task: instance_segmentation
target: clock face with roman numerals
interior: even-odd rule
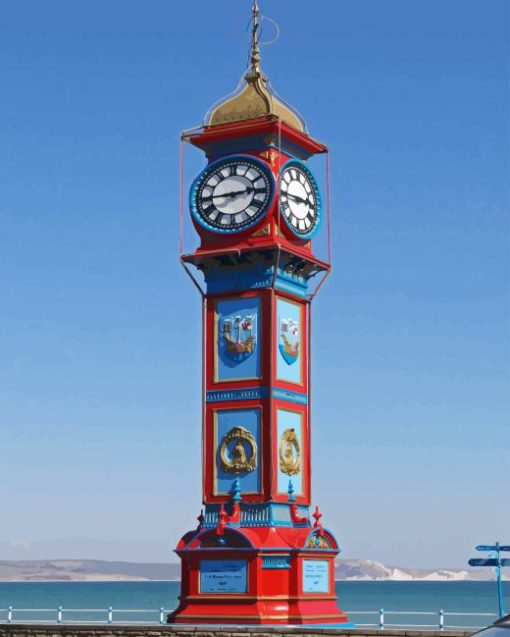
[[[212,163],[201,173],[193,185],[190,194],[190,203],[192,215],[204,227],[214,232],[223,233],[234,233],[245,229],[257,223],[266,213],[272,201],[274,193],[274,179],[270,170],[263,162],[253,157],[240,155],[226,158]]]
[[[280,179],[280,208],[287,225],[294,234],[300,238],[307,239],[314,235],[320,225],[321,209],[320,193],[317,183],[310,170],[302,163],[292,159],[283,166]]]

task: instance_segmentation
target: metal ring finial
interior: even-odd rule
[[[269,46],[277,42],[280,36],[280,27],[275,20],[264,15],[262,15],[261,18],[260,35],[262,35],[264,31],[264,27],[263,24],[265,20],[270,23],[274,26],[275,30],[275,34],[273,38],[265,41],[259,39],[259,46]]]

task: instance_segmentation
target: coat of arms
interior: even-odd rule
[[[219,448],[219,456],[220,466],[223,471],[227,473],[238,474],[251,472],[256,468],[257,462],[257,445],[253,434],[246,429],[240,426],[235,426],[224,437]]]
[[[299,356],[299,325],[297,321],[289,318],[280,320],[280,339],[279,350],[286,363],[290,365],[294,364],[297,360]]]
[[[284,431],[281,438],[279,446],[279,465],[282,472],[290,476],[299,474],[301,469],[301,451],[299,441],[295,431],[292,427]]]
[[[319,536],[318,534],[313,534],[308,540],[304,548],[315,549],[326,549],[331,548],[331,546],[327,539],[323,536]]]
[[[252,314],[225,317],[220,320],[220,337],[223,346],[222,349],[226,357],[236,363],[242,362],[254,353],[256,346],[256,315]]]

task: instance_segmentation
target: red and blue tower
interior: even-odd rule
[[[319,183],[309,165],[310,158],[327,152],[326,146],[309,136],[299,114],[275,95],[260,67],[259,38],[259,8],[254,0],[250,66],[237,93],[211,109],[202,127],[183,134],[183,140],[204,152],[208,162],[193,183],[188,197],[192,221],[201,243],[191,254],[181,254],[181,261],[203,295],[203,508],[197,528],[183,535],[176,549],[182,563],[180,607],[167,618],[170,623],[199,624],[348,625],[348,618],[336,603],[334,564],[339,548],[333,533],[323,526],[318,508],[311,514],[310,326],[312,298],[331,268],[328,261],[314,256],[313,243],[328,212]]]

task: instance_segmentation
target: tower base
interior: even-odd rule
[[[304,526],[249,528],[229,526],[225,528],[202,528],[184,535],[176,550],[182,561],[181,597],[179,607],[167,617],[168,623],[177,624],[305,626],[352,627],[347,616],[337,605],[334,575],[334,561],[339,551],[335,539],[326,529]]]

